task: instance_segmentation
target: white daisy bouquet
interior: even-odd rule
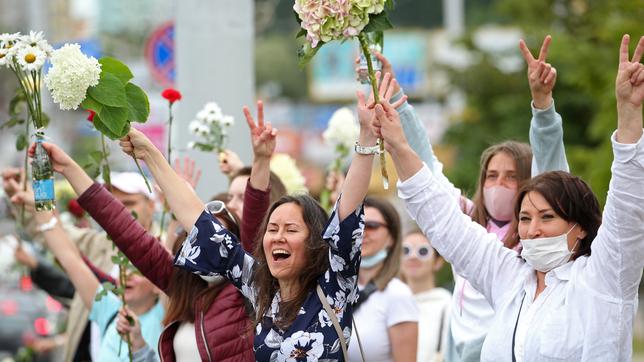
[[[189,125],[189,131],[202,140],[188,143],[188,148],[209,152],[216,151],[219,155],[224,149],[228,137],[227,128],[234,125],[234,118],[229,115],[224,115],[220,107],[214,102],[210,102],[205,104],[204,108],[197,113],[195,119]]]
[[[336,40],[344,41],[354,38],[358,39],[362,55],[366,61],[367,69],[366,75],[373,90],[375,102],[379,103],[374,67],[371,52],[374,47],[382,51],[383,31],[393,27],[387,16],[387,10],[393,9],[393,0],[295,0],[293,8],[297,16],[301,29],[297,36],[305,36],[307,41],[300,51],[301,65],[306,64],[325,43]],[[384,188],[388,189],[388,177],[385,165],[384,142],[380,141],[381,148],[380,161]]]
[[[345,158],[349,155],[352,148],[359,135],[359,127],[352,111],[348,107],[343,107],[334,112],[330,119],[327,127],[322,136],[325,143],[334,148],[336,156],[329,170],[338,174],[342,171],[342,164]],[[322,206],[327,210],[329,209],[331,200],[330,201],[331,190],[325,188],[320,195],[320,201]]]
[[[10,105],[10,120],[3,124],[3,128],[25,123],[29,126],[29,122],[20,118],[20,104],[26,104],[28,116],[36,130],[42,130],[47,126],[49,119],[42,111],[41,91],[42,71],[43,66],[54,50],[45,39],[43,33],[31,31],[29,35],[22,35],[18,33],[5,33],[0,35],[0,67],[6,67],[14,73],[19,83],[19,90]],[[26,147],[26,135],[23,147]]]

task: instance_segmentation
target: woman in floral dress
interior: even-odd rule
[[[343,192],[329,218],[316,201],[307,195],[285,196],[271,206],[254,254],[246,253],[238,240],[209,213],[198,198],[171,169],[161,154],[140,132],[133,130],[120,142],[124,151],[144,160],[165,194],[168,202],[178,220],[190,233],[175,261],[176,265],[201,275],[222,274],[231,281],[252,304],[255,312],[255,351],[257,361],[344,361],[340,339],[316,292],[318,284],[335,314],[346,340],[351,338],[352,305],[357,297],[357,278],[363,229],[363,210],[362,203],[368,188],[374,155],[364,150],[376,145],[377,139],[370,127],[375,114],[374,110],[382,105],[374,105],[359,92],[358,112],[361,126],[358,142],[363,152],[355,155],[343,186]],[[257,125],[247,112],[247,120],[251,129],[252,142],[263,144],[271,153],[275,146],[276,132],[269,123],[265,123],[260,112]],[[389,101],[396,82],[386,73],[380,85],[380,98]]]

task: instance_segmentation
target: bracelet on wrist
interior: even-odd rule
[[[364,146],[362,145],[358,142],[355,143],[354,149],[357,154],[366,155],[379,155],[380,153],[380,141],[378,140],[374,146]]]
[[[52,216],[52,217],[48,222],[41,224],[37,227],[37,229],[39,232],[43,232],[48,231],[54,228],[58,222],[58,220],[56,216]]]

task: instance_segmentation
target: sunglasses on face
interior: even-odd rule
[[[405,258],[409,258],[415,256],[421,260],[426,260],[433,256],[434,249],[429,246],[422,245],[424,246],[415,247],[408,245],[403,245],[403,254]]]
[[[365,230],[375,230],[381,227],[386,227],[387,225],[383,223],[376,221],[365,221],[364,226]]]
[[[220,215],[224,213],[234,222],[236,222],[236,220],[230,212],[226,207],[224,202],[219,200],[215,200],[208,202],[205,206],[207,211],[212,215]]]

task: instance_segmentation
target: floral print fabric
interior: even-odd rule
[[[311,290],[293,324],[286,330],[280,330],[273,322],[279,310],[280,296],[279,292],[274,296],[270,310],[264,315],[262,323],[257,324],[254,346],[257,361],[274,361],[305,362],[318,361],[327,362],[343,360],[340,341],[329,316],[323,308],[315,290]],[[215,217],[204,211],[198,219],[175,259],[175,264],[196,274],[206,276],[222,275],[229,279],[256,308],[256,291],[252,278],[255,262],[254,258],[245,252],[236,237],[223,227]],[[329,304],[334,310],[346,340],[350,341],[353,304],[358,298],[357,278],[360,261],[360,249],[362,241],[364,224],[364,214],[362,205],[343,220],[339,220],[336,211],[333,212],[322,236],[329,246],[329,268],[318,280]]]

